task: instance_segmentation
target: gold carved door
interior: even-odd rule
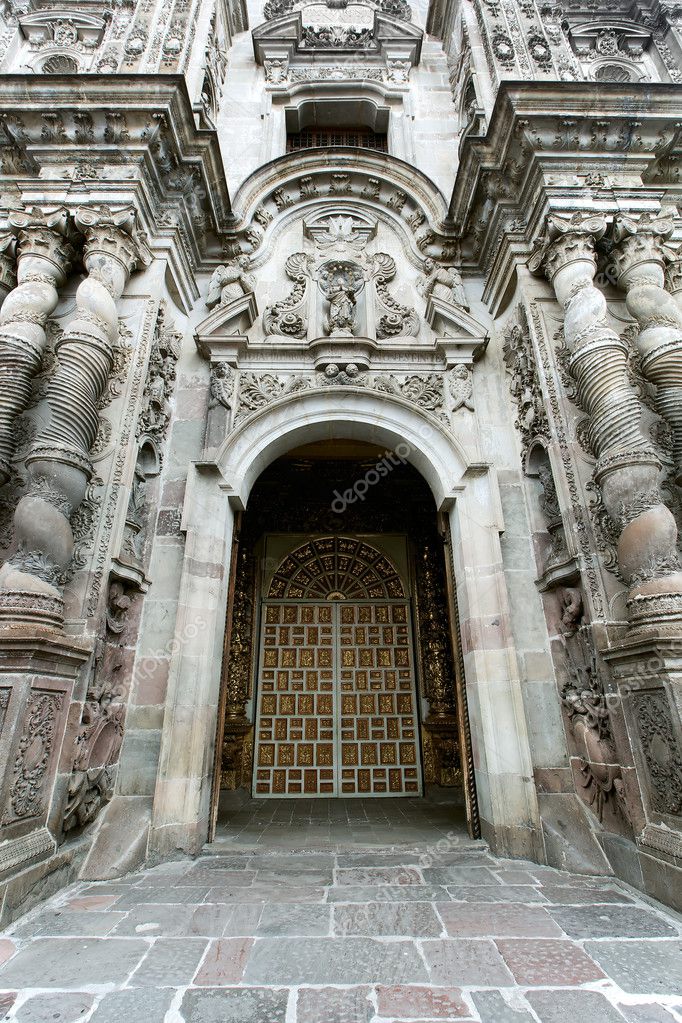
[[[414,660],[409,605],[401,579],[387,557],[363,540],[341,537],[323,537],[307,543],[285,558],[272,580],[263,607],[257,688],[256,736],[253,791],[255,796],[328,797],[419,795],[422,790]]]

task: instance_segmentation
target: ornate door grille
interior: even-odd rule
[[[286,557],[273,578],[263,609],[257,700],[256,743],[253,792],[257,796],[310,796],[417,795],[421,789],[415,678],[409,608],[402,582],[389,559],[363,541],[342,537],[327,537],[309,542]]]

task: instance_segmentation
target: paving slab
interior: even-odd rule
[[[257,939],[246,968],[245,981],[251,984],[345,984],[423,982],[427,981],[427,973],[414,941],[381,941],[365,938],[340,937],[308,939],[272,938]]]
[[[187,985],[191,982],[206,951],[208,943],[203,938],[159,938],[154,943],[129,982],[132,987],[179,987]]]
[[[167,1012],[175,995],[173,988],[139,988],[118,990],[105,995],[100,1001],[91,1018],[91,1023],[139,1023],[164,1023]]]
[[[513,986],[514,980],[492,940],[486,939],[448,939],[422,942],[421,946],[429,971],[430,980],[434,984],[501,987]]]
[[[471,996],[482,1023],[532,1023],[533,1018],[528,1008],[519,1007],[512,1005],[506,1000],[501,992],[492,990],[472,992]]]
[[[400,985],[389,987],[377,987],[376,995],[378,1015],[382,1017],[394,1017],[407,1020],[426,1018],[436,1020],[446,1020],[470,1018],[470,1006],[464,1001],[461,990],[457,988],[438,988],[409,985]]]
[[[606,997],[599,992],[578,990],[570,991],[558,990],[556,991],[533,991],[527,994],[528,1001],[541,1023],[568,1023],[575,1020],[589,1021],[589,1023],[624,1023],[624,1017]]]
[[[332,908],[326,905],[265,904],[262,909],[256,932],[259,936],[296,936],[330,935],[332,925]]]
[[[78,992],[67,993],[53,992],[48,995],[42,994],[35,995],[25,1000],[16,1011],[13,1019],[19,1023],[76,1023],[84,1019],[92,1008],[95,998],[93,994]]]
[[[228,988],[189,989],[182,999],[181,1009],[185,1023],[286,1023],[287,1007],[290,991],[267,988]]]
[[[596,961],[609,977],[625,991],[633,993],[650,993],[662,995],[682,995],[682,940],[662,941],[636,941],[588,941],[584,946],[587,953]]]
[[[524,986],[559,986],[564,987],[582,984],[603,979],[605,975],[602,969],[574,942],[561,939],[496,939],[496,945],[518,984]]]
[[[374,1007],[369,997],[371,989],[367,987],[345,988],[304,988],[298,989],[296,1005],[296,1023],[319,1023],[323,1020],[327,1023],[371,1023],[374,1017]]]
[[[630,938],[648,937],[652,938],[673,937],[679,935],[679,929],[643,907],[629,907],[614,905],[593,905],[574,907],[552,907],[549,911],[554,919],[569,936],[580,939],[613,937]]]
[[[229,938],[211,942],[207,948],[193,982],[197,986],[207,986],[211,987],[235,985],[241,982],[248,957],[253,945],[253,939],[247,938]]]
[[[481,906],[474,903],[459,904],[450,902],[437,904],[437,908],[445,927],[446,933],[455,937],[516,936],[562,936],[562,930],[542,906],[531,906],[512,904],[488,904]]]
[[[443,932],[443,926],[433,906],[426,903],[393,904],[389,903],[369,903],[365,904],[339,905],[334,907],[334,934],[345,935],[439,937]]]
[[[123,984],[148,951],[150,945],[142,939],[85,938],[60,938],[54,939],[38,937],[24,948],[20,949],[14,957],[0,969],[0,987],[5,988],[72,988],[79,991],[82,987],[97,988],[106,985]]]

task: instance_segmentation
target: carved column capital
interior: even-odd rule
[[[83,260],[90,277],[100,281],[116,298],[120,294],[129,275],[140,265],[148,265],[151,256],[144,237],[137,229],[135,208],[127,207],[113,211],[107,206],[95,207],[81,207],[75,212],[74,223],[85,238]]]
[[[672,234],[675,226],[673,211],[662,211],[658,214],[644,213],[637,219],[620,214],[614,218],[612,233],[614,247],[611,251],[611,257],[617,271],[619,285],[627,290],[635,284],[645,284],[650,283],[658,287],[663,287],[666,261],[673,257],[673,252],[666,243]]]
[[[17,254],[20,267],[23,262],[23,273],[19,272],[19,283],[39,279],[41,275],[50,274],[59,286],[64,282],[70,271],[74,259],[73,236],[73,223],[65,206],[48,212],[36,208],[30,211],[20,210],[10,210],[7,219],[8,226],[17,236]]]
[[[16,285],[16,266],[17,244],[16,234],[10,227],[0,229],[0,307],[8,294]]]
[[[586,279],[591,283],[596,267],[595,243],[606,234],[606,222],[603,217],[591,214],[577,213],[570,218],[554,215],[548,215],[545,236],[538,244],[535,252],[528,263],[532,273],[544,273],[553,285],[562,304],[569,300],[575,287],[584,285]],[[565,285],[561,271],[570,271]]]

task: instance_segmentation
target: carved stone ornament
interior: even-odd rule
[[[671,707],[665,689],[638,694],[632,699],[643,752],[649,776],[652,808],[659,814],[682,817],[682,760],[679,730],[674,726]]]
[[[632,622],[639,628],[669,612],[670,604],[682,610],[682,577],[677,550],[677,529],[674,518],[661,499],[659,483],[661,464],[641,426],[642,407],[628,379],[628,345],[608,326],[605,294],[593,284],[596,267],[595,242],[607,232],[603,217],[578,213],[571,218],[548,217],[546,237],[529,263],[532,271],[545,271],[565,312],[564,329],[569,358],[568,368],[576,383],[579,400],[590,421],[590,433],[598,459],[595,480],[600,488],[605,508],[612,521],[623,523],[618,540],[618,561],[622,577],[630,587],[628,611]]]
[[[386,253],[377,253],[372,259],[372,269],[377,301],[376,318],[376,330],[377,338],[382,339],[398,336],[407,336],[416,337],[419,333],[420,321],[414,309],[398,302],[389,292],[388,283],[394,279],[396,274],[396,265],[394,259]]]
[[[460,273],[455,267],[436,264],[433,259],[429,257],[423,262],[424,276],[419,284],[419,290],[425,298],[432,296],[436,297],[467,310],[469,306],[464,289]]]
[[[263,328],[266,335],[278,334],[301,339],[306,338],[307,330],[306,301],[310,277],[311,258],[306,253],[298,252],[288,257],[285,264],[286,274],[293,283],[293,287],[286,298],[266,308],[263,314]]]
[[[329,306],[325,321],[325,330],[328,336],[337,337],[352,335],[357,328],[356,313],[356,296],[364,289],[364,276],[360,267],[353,263],[345,261],[331,261],[319,269],[319,283],[320,289],[329,302]]]
[[[62,693],[35,690],[30,696],[27,704],[25,723],[13,765],[13,779],[9,796],[9,803],[3,818],[3,824],[39,816],[45,811],[45,795],[44,788],[53,751],[57,718],[61,711],[64,697]]]
[[[92,470],[89,454],[100,428],[98,406],[112,370],[119,329],[117,302],[134,267],[151,259],[146,243],[136,230],[136,213],[131,207],[115,210],[104,207],[80,207],[73,220],[84,238],[83,262],[88,274],[76,291],[76,310],[58,344],[58,366],[47,387],[45,398],[46,413],[25,464],[32,479],[50,478],[52,488],[61,494],[65,507],[32,493],[21,499],[15,513],[15,530],[20,552],[35,552],[46,565],[51,565],[56,579],[66,571],[73,555],[74,539],[65,505],[75,512],[85,496]],[[61,587],[43,573],[33,573],[21,557],[9,560],[0,570],[0,614],[15,616],[16,602],[12,594],[32,591],[36,612],[42,614],[45,605],[61,599]]]
[[[525,467],[526,458],[532,443],[539,438],[547,439],[550,435],[530,333],[523,308],[519,307],[516,318],[509,321],[505,327],[503,353],[507,370],[510,375],[510,391],[517,404],[518,413],[515,425],[521,436],[522,450],[522,461]]]
[[[225,306],[247,294],[253,293],[255,289],[255,277],[249,273],[250,261],[249,256],[243,255],[226,264],[219,266],[212,275],[209,285],[205,304],[210,308],[218,305]]]
[[[641,328],[635,339],[642,375],[656,387],[656,410],[671,427],[677,484],[682,483],[682,310],[675,299],[665,288],[665,264],[677,258],[675,253],[666,243],[675,228],[675,210],[664,210],[657,214],[641,214],[638,220],[622,215],[615,217],[613,228],[614,247],[611,256],[618,275],[618,285],[625,290],[627,309]]]

